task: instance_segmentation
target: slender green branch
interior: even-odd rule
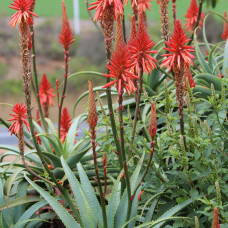
[[[92,134],[91,142],[92,142],[93,157],[95,170],[96,174],[98,187],[100,196],[101,205],[103,218],[103,222],[104,228],[107,228],[107,218],[105,206],[104,197],[103,195],[101,182],[98,169],[97,158],[96,148],[95,141],[95,130],[91,130],[93,131]]]
[[[47,124],[46,123],[43,112],[40,101],[39,92],[38,82],[38,78],[36,64],[36,54],[35,43],[34,28],[32,24],[30,27],[31,34],[32,50],[32,61],[33,67],[34,79],[34,83],[32,80],[32,85],[35,95],[35,96],[39,111],[42,124],[46,133],[48,132]]]
[[[129,160],[130,158],[132,153],[132,149],[134,141],[136,130],[136,129],[138,118],[140,111],[140,102],[142,90],[143,78],[143,69],[141,65],[140,70],[139,87],[137,90],[136,105],[134,119],[132,134],[132,140],[130,145],[129,154]]]
[[[130,179],[129,176],[127,164],[125,151],[124,134],[123,114],[123,104],[122,106],[123,100],[123,83],[122,81],[121,91],[119,91],[119,116],[120,132],[121,150],[121,152],[123,160],[124,173],[126,181],[127,190],[128,198],[128,203],[127,218],[126,222],[127,221],[130,219],[131,210],[132,206],[131,193]]]
[[[61,115],[64,99],[66,95],[67,82],[68,76],[68,69],[69,55],[69,51],[65,50],[64,52],[65,66],[64,82],[64,84],[61,98],[59,106],[58,122],[58,136],[60,139],[60,130],[61,126],[60,128],[61,120]]]
[[[125,19],[124,10],[123,8],[123,12],[122,23],[122,27],[125,44],[127,42],[126,39],[126,28]],[[123,0],[121,0],[121,1],[123,5]]]
[[[201,18],[202,10],[203,0],[200,0],[199,3],[199,9],[197,18],[197,22],[196,23],[192,34],[191,39],[188,43],[188,45],[192,45],[191,44],[194,38],[195,30],[199,25],[200,20]]]
[[[153,153],[155,145],[155,141],[152,140],[151,145],[151,150],[149,156],[149,162],[148,160],[147,166],[142,177],[134,191],[134,192],[132,196],[133,197],[134,197],[138,189],[141,185],[150,167],[151,162],[153,157]]]

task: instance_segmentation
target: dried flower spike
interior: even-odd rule
[[[96,9],[95,18],[94,16],[94,21],[98,21],[98,20],[102,21],[103,19],[103,17],[107,8],[111,7],[114,8],[114,14],[115,16],[122,15],[123,13],[123,5],[120,0],[97,0],[97,1],[90,4],[91,6],[91,7],[87,9],[90,10]]]
[[[143,14],[141,13],[140,12],[139,19],[139,24],[138,31],[135,38],[136,39],[130,38],[130,40],[135,40],[129,44],[130,48],[131,56],[131,58],[135,67],[136,67],[136,71],[140,74],[141,69],[147,74],[148,74],[156,68],[156,66],[155,62],[158,62],[155,58],[150,55],[154,54],[159,52],[155,50],[151,50],[155,43],[150,37],[145,27],[144,22]]]
[[[225,20],[224,23],[223,33],[221,37],[225,40],[227,40],[228,38],[228,24]],[[228,19],[226,11],[224,11],[224,16],[227,20]]]
[[[21,127],[24,123],[29,132],[29,125],[27,121],[26,122],[27,116],[27,110],[26,105],[21,104],[23,103],[18,103],[13,107],[12,111],[16,114],[9,114],[14,117],[8,120],[9,121],[14,121],[12,125],[10,126],[9,131],[11,131],[11,136],[14,132],[14,134],[18,135]]]
[[[151,104],[151,114],[149,128],[149,133],[152,139],[153,142],[155,135],[156,137],[157,125],[156,110],[155,102],[153,101]]]
[[[192,65],[193,64],[192,59],[196,58],[189,52],[195,52],[194,48],[195,47],[183,45],[190,41],[185,33],[183,28],[182,28],[180,20],[177,20],[175,24],[173,35],[171,36],[170,40],[165,43],[169,47],[167,48],[163,48],[171,53],[162,55],[162,56],[169,57],[162,61],[161,67],[165,67],[169,68],[169,70],[173,69],[176,67],[179,69],[184,66],[182,64],[186,66]]]
[[[62,45],[66,52],[67,51],[68,51],[70,46],[74,41],[74,37],[72,31],[70,27],[68,18],[65,6],[65,2],[63,1],[62,1],[62,28],[61,32],[59,36],[59,41]]]
[[[94,95],[93,90],[92,84],[89,80],[88,82],[89,90],[89,107],[88,112],[89,110],[88,117],[88,121],[90,129],[91,130],[94,132],[95,130],[96,124],[97,126],[98,116],[97,118],[96,104]]]
[[[61,127],[60,130],[60,141],[63,142],[64,142],[67,136],[69,129],[70,128],[72,123],[72,119],[66,107],[64,107],[62,111],[60,126]]]
[[[168,10],[168,6],[169,0],[157,0],[157,4],[158,3],[160,7],[160,12],[161,28],[162,38],[165,40],[163,41],[168,41],[170,35],[169,26],[169,21]]]
[[[8,7],[18,11],[11,17],[11,20],[9,24],[10,24],[13,29],[16,25],[18,23],[20,24],[23,20],[23,22],[27,22],[29,26],[32,24],[33,24],[32,16],[34,16],[38,17],[38,15],[37,15],[31,11],[31,5],[33,4],[33,0],[14,0],[14,2],[10,4],[12,5]]]
[[[190,6],[189,7],[187,11],[187,14],[184,16],[188,19],[184,20],[188,23],[185,24],[187,28],[187,30],[193,32],[197,21],[199,9],[199,5],[198,7],[197,2],[196,0],[191,0]],[[199,25],[199,29],[203,24],[203,20],[205,16],[203,12],[202,11],[200,18]]]

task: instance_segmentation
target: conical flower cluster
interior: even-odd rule
[[[109,74],[103,74],[103,76],[113,78],[114,80],[102,87],[105,88],[109,87],[115,84],[118,91],[119,93],[121,90],[123,86],[129,95],[130,93],[134,94],[135,90],[135,86],[131,80],[134,79],[138,79],[138,77],[133,74],[131,70],[133,66],[133,64],[130,57],[131,54],[128,47],[125,43],[123,37],[121,21],[121,17],[117,17],[117,24],[115,42],[115,48],[109,64],[106,66],[109,71]]]
[[[168,57],[162,61],[161,67],[165,67],[169,68],[169,70],[176,68],[180,69],[183,65],[188,66],[193,64],[192,59],[196,58],[190,53],[195,51],[194,47],[186,45],[185,44],[190,41],[185,33],[183,28],[182,28],[180,20],[177,20],[174,27],[174,31],[170,39],[165,44],[169,47],[167,48],[163,48],[166,50],[170,52],[170,53],[161,56]]]
[[[18,135],[21,128],[24,123],[28,131],[30,131],[29,129],[29,125],[27,121],[26,122],[27,116],[27,110],[26,105],[21,104],[23,103],[18,103],[13,107],[12,111],[16,114],[9,114],[14,117],[8,120],[9,121],[14,121],[12,125],[10,126],[9,131],[11,131],[11,136],[14,132],[14,134]]]
[[[66,52],[67,51],[68,51],[70,46],[74,41],[74,37],[72,31],[70,27],[68,18],[66,10],[64,1],[62,1],[62,28],[61,32],[59,36],[59,41],[62,45]]]
[[[138,74],[141,70],[146,73],[148,74],[156,68],[156,66],[155,62],[159,62],[153,57],[151,55],[159,52],[155,50],[151,50],[155,44],[155,42],[151,40],[151,39],[145,27],[144,22],[143,14],[141,13],[140,12],[139,21],[139,25],[138,30],[136,35],[135,38],[130,37],[129,50],[130,48],[131,58]],[[132,35],[135,35],[133,32]]]
[[[199,9],[199,5],[198,7],[197,2],[196,0],[191,0],[191,2],[186,15],[184,16],[188,19],[184,20],[188,23],[186,23],[187,30],[193,32],[197,21]],[[203,20],[205,16],[203,12],[202,12],[200,17],[199,26],[200,28],[203,24]]]
[[[60,126],[61,127],[60,130],[60,138],[61,142],[64,142],[67,136],[67,135],[72,123],[72,119],[66,107],[64,107],[62,111]]]

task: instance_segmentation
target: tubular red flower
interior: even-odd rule
[[[72,119],[66,107],[64,107],[62,111],[60,126],[61,127],[60,130],[60,138],[61,142],[64,142],[66,138],[70,127],[72,123]]]
[[[228,24],[225,20],[224,23],[223,33],[221,37],[225,40],[227,40],[228,38]],[[224,12],[224,16],[227,20],[228,18],[225,10]]]
[[[115,49],[112,56],[110,60],[110,63],[106,66],[109,71],[109,74],[103,74],[103,76],[113,78],[114,80],[102,87],[105,88],[109,87],[115,84],[118,91],[119,92],[121,91],[122,87],[123,86],[126,90],[126,91],[129,95],[130,93],[134,94],[135,90],[135,87],[131,79],[138,79],[138,77],[131,72],[133,65],[131,58],[131,54],[129,51],[129,49],[125,43],[123,37],[121,22],[120,16],[119,18],[118,16],[117,21],[116,37],[115,39],[116,43],[115,45]]]
[[[148,34],[144,24],[143,14],[141,12],[140,14],[139,27],[135,39],[131,38],[129,39],[134,41],[129,44],[130,54],[131,52],[131,58],[135,67],[136,67],[137,72],[140,73],[140,69],[142,65],[142,67],[144,72],[148,74],[156,68],[156,66],[155,62],[158,62],[155,58],[150,55],[159,52],[155,50],[151,50],[151,49],[155,44],[155,42],[150,38],[149,34]]]
[[[18,11],[11,17],[11,20],[9,24],[10,24],[13,29],[15,27],[17,23],[21,23],[21,21],[27,22],[29,26],[32,24],[33,24],[32,16],[34,16],[38,17],[38,15],[37,15],[31,11],[31,6],[33,2],[33,0],[14,0],[14,2],[10,4],[12,5],[8,7]]]
[[[27,107],[21,103],[17,103],[13,108],[12,111],[16,114],[9,114],[14,117],[8,120],[9,121],[14,121],[12,125],[10,126],[9,131],[11,131],[11,136],[14,132],[14,134],[18,135],[21,125],[25,124],[25,125],[29,132],[30,131],[28,122],[26,121],[27,117]]]
[[[67,52],[70,46],[74,41],[74,37],[72,31],[70,27],[68,18],[66,10],[64,1],[62,1],[62,28],[61,32],[59,36],[59,43],[61,43],[63,47]]]
[[[157,126],[156,110],[155,102],[153,101],[151,104],[151,114],[149,128],[149,133],[152,139],[152,142],[155,136],[156,136]]]
[[[220,228],[219,219],[218,213],[218,209],[215,207],[213,211],[213,219],[212,228]]]
[[[185,24],[187,28],[187,30],[193,32],[196,24],[199,10],[199,6],[197,4],[196,0],[191,0],[190,6],[189,7],[187,11],[187,14],[184,16],[188,19],[184,20],[188,23]],[[202,11],[199,23],[199,27],[201,27],[203,24],[203,22],[202,22],[205,16],[203,12]]]
[[[53,98],[54,96],[55,98],[55,94],[53,92],[55,91],[51,86],[47,78],[45,72],[42,76],[42,78],[41,85],[39,89],[39,93],[41,105],[46,104],[48,104],[48,106],[52,106],[54,105]]]
[[[122,15],[123,13],[123,5],[120,0],[97,0],[97,1],[90,4],[91,6],[91,7],[87,9],[90,10],[96,9],[95,18],[94,16],[94,21],[98,21],[98,20],[102,21],[104,13],[104,12],[107,6],[108,7],[113,6],[114,8],[114,12],[115,16]]]
[[[188,80],[190,88],[194,88],[196,86],[196,82],[195,84],[194,79],[191,73],[191,71],[189,67],[187,67],[184,77],[184,83],[185,81],[184,88],[186,92],[187,90],[187,77],[188,79]]]
[[[183,62],[185,66],[189,67],[188,66],[193,64],[192,59],[196,58],[189,52],[195,52],[194,47],[185,45],[183,45],[190,41],[185,33],[183,27],[182,29],[180,20],[177,20],[174,27],[174,31],[169,41],[166,42],[166,45],[170,48],[163,48],[171,53],[162,55],[164,57],[169,57],[162,61],[161,68],[166,67],[170,69],[168,70],[174,69],[175,64],[179,70],[182,66],[181,67],[181,62]]]
[[[151,0],[138,0],[138,10],[142,12],[146,12],[146,9],[150,10],[151,3],[149,3],[153,1]]]

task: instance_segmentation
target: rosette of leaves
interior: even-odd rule
[[[45,157],[46,161],[50,166],[53,171],[56,178],[61,179],[64,174],[61,162],[59,157],[63,156],[70,168],[74,170],[76,176],[78,174],[76,164],[80,161],[82,164],[87,165],[86,167],[91,179],[94,173],[93,168],[90,163],[92,159],[91,154],[87,153],[91,150],[91,144],[89,136],[86,136],[81,139],[78,139],[75,144],[75,136],[80,123],[86,121],[86,115],[81,115],[74,119],[66,137],[65,141],[62,143],[58,137],[57,130],[53,124],[50,119],[46,119],[49,128],[49,132],[47,134],[34,120],[33,122],[35,129],[37,133],[36,136],[40,138],[41,142],[39,146],[42,152]],[[18,148],[7,145],[0,145],[0,149],[7,150],[0,159],[1,162],[0,167],[5,169],[2,169],[2,173],[7,172],[7,170],[17,167],[26,168],[21,164],[17,162],[21,159],[20,152]],[[34,148],[34,143],[31,136],[29,132],[23,131],[26,139],[26,145],[28,149],[25,152],[25,158],[30,165],[31,169],[40,175],[43,175],[44,173],[41,161],[37,155],[36,157],[36,151]],[[16,156],[14,162],[3,162],[4,158],[9,156]],[[98,157],[103,157],[103,151],[98,148]],[[110,169],[109,172],[115,172],[118,170],[114,169],[115,170]],[[9,127],[11,125],[6,122],[5,121],[5,125]]]

